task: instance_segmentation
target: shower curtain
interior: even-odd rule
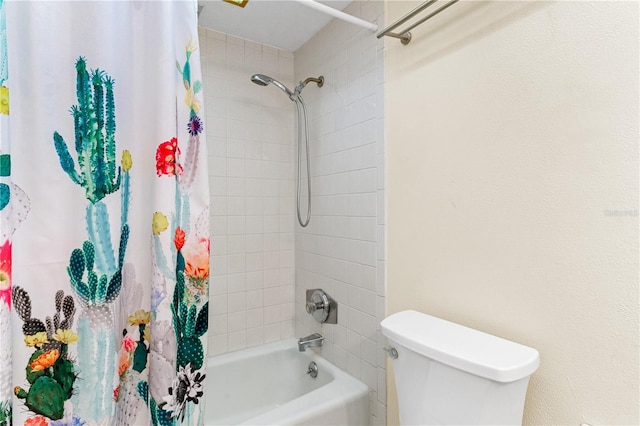
[[[196,1],[123,1],[103,2],[51,1],[0,2],[0,408],[0,424],[33,425],[170,425],[203,423],[206,336],[208,325],[209,225],[207,159],[203,120],[203,100],[197,32]]]

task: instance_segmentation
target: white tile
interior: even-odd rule
[[[364,313],[360,313],[360,328],[359,333],[364,337],[374,340],[374,338],[377,334],[377,330],[379,329],[379,322],[376,316],[370,315]]]
[[[384,225],[378,225],[377,228],[377,259],[384,261],[386,257],[386,252],[385,233],[385,229]]]
[[[253,272],[263,270],[263,253],[248,253],[246,256],[246,270],[249,272]]]
[[[228,216],[227,221],[227,231],[228,235],[244,235],[246,231],[245,232],[246,227],[245,216]]]
[[[279,212],[279,199],[275,196],[268,197],[262,197],[263,214],[268,215],[277,215]]]
[[[360,371],[361,377],[360,375],[361,380],[373,390],[376,391],[377,387],[378,381],[377,367],[363,360],[360,364]]]
[[[207,134],[207,146],[209,153],[209,155],[214,156],[226,156],[226,152],[227,152],[226,148],[227,142],[226,135],[219,137],[215,137],[211,134]]]
[[[334,345],[333,352],[334,361],[336,366],[344,370],[346,369],[346,365],[347,353],[343,347],[337,346]]]
[[[361,251],[360,256],[360,260],[362,264],[370,266],[376,266],[377,259],[376,252],[376,242],[370,242],[362,241],[360,249]]]
[[[375,407],[376,421],[381,425],[387,425],[386,412],[386,405],[379,401],[376,405]]]
[[[247,291],[262,289],[264,286],[264,271],[257,271],[255,272],[250,272],[246,273],[246,285]]]
[[[208,355],[215,355],[222,354],[228,352],[228,334],[221,334],[219,335],[211,335],[208,337],[209,341],[208,350],[209,348]]]
[[[245,209],[247,215],[257,216],[262,214],[262,198],[255,196],[250,196],[249,192],[249,188],[253,188],[252,183],[250,183],[251,179],[247,179],[247,195],[245,202]]]
[[[228,351],[235,351],[240,350],[246,348],[246,330],[243,330],[234,332],[228,334]]]
[[[220,276],[216,275],[211,277],[210,284],[210,295],[215,296],[224,295],[225,297],[228,291],[227,284],[227,275],[222,275]]]
[[[362,278],[361,269],[362,266],[360,264],[353,262],[344,262],[345,272],[344,279],[346,283],[355,286],[360,286]],[[353,248],[358,247],[357,242],[352,241],[348,240],[344,240],[351,248],[351,243],[357,243]]]
[[[244,121],[240,120],[236,120],[227,118],[225,123],[226,127],[226,136],[231,139],[245,139],[245,125]]]
[[[362,292],[360,288],[355,285],[347,285],[347,304],[352,308],[356,310],[361,310],[362,296]]]
[[[377,190],[377,223],[381,225],[385,225],[385,216],[386,212],[385,207],[385,191],[381,190]]]
[[[247,327],[250,328],[259,327],[264,325],[263,314],[263,307],[253,309],[248,309],[246,312]]]
[[[275,54],[269,53],[268,49],[267,51],[263,50],[262,63],[262,70],[265,74],[269,75],[273,75],[278,73],[278,58],[277,53]]]
[[[280,267],[280,253],[277,251],[272,251],[268,252],[263,252],[263,266],[264,270],[268,270],[277,269]]]
[[[361,287],[366,290],[372,291],[376,292],[376,282],[377,278],[376,271],[377,273],[377,268],[369,266],[361,265]]]
[[[233,332],[242,330],[246,329],[246,311],[241,311],[239,312],[228,313],[228,331]]]
[[[280,287],[268,287],[270,288],[265,288],[264,293],[264,303],[265,307],[268,306],[276,305],[282,302]]]
[[[244,291],[239,293],[233,293],[228,295],[228,309],[229,313],[234,313],[246,310],[246,296]]]
[[[227,236],[215,236],[215,234],[210,237],[210,244],[211,254],[215,256],[226,255],[227,253]]]
[[[277,216],[275,215],[272,215],[268,216],[264,216],[263,219],[263,231],[264,233],[268,233],[279,232],[279,220]]]
[[[213,315],[209,329],[211,335],[225,334],[228,332],[227,323],[227,314],[221,315]]]
[[[246,291],[246,309],[254,309],[263,307],[264,303],[264,292],[261,288],[256,290]]]
[[[228,293],[236,293],[243,292],[246,290],[245,273],[231,273],[226,276],[227,278],[227,289]]]
[[[378,401],[384,404],[386,404],[387,395],[386,390],[386,369],[379,367],[377,367],[377,391]]]
[[[212,196],[210,204],[211,212],[212,216],[226,216],[227,212],[227,198],[225,197]]]
[[[380,330],[380,322],[386,318],[386,302],[384,297],[378,296],[377,295],[376,304],[376,315],[377,329]]]
[[[241,159],[245,158],[245,143],[243,140],[227,138],[227,148],[226,155],[230,158]]]
[[[246,343],[247,347],[251,347],[260,345],[264,343],[264,331],[263,327],[258,327],[254,328],[250,328],[246,330]]]
[[[214,176],[225,177],[227,172],[227,159],[222,157],[209,157],[209,175]]]
[[[265,343],[277,341],[281,339],[281,332],[279,323],[269,324],[265,323],[264,330],[264,339]]]
[[[236,273],[240,273],[245,272],[245,255],[230,255],[226,257],[227,272],[231,274]]]
[[[375,292],[363,290],[359,292],[361,299],[361,310],[365,313],[374,316],[376,315],[376,296]]]
[[[346,371],[351,375],[356,378],[361,379],[361,360],[355,355],[347,351],[346,356]]]
[[[252,215],[250,216],[246,216],[246,223],[245,221],[246,226],[245,230],[246,234],[261,234],[263,231],[263,217],[260,215]],[[259,251],[253,246],[251,247],[254,248],[248,252]],[[259,250],[262,250],[261,246]]]
[[[295,330],[293,322],[293,320],[289,321],[283,322],[280,323],[280,334],[281,339],[285,339],[293,337],[295,334]]]
[[[226,254],[241,254],[245,253],[245,235],[231,235],[226,238],[227,240],[227,245]]]
[[[276,287],[280,285],[280,272],[279,268],[274,270],[265,270],[264,273],[264,286],[265,288]]]
[[[354,309],[347,309],[347,317],[346,322],[347,330],[356,333],[361,333],[362,324],[360,312]]]
[[[252,69],[256,70],[260,69],[262,61],[262,52],[261,47],[257,49],[246,45],[244,61],[244,64],[247,69]],[[254,43],[252,42],[246,42],[249,43]]]
[[[226,179],[226,192],[222,195],[237,196],[245,196],[245,179],[236,177],[230,177]]]
[[[247,222],[247,234],[245,237],[246,244],[245,247],[246,252],[249,253],[261,252],[263,249],[263,235],[258,233],[251,233],[249,224],[250,220],[251,220],[249,215],[246,220]],[[260,224],[261,226],[261,219]]]
[[[265,325],[278,323],[279,321],[279,311],[277,306],[273,305],[274,306],[265,306],[263,311],[264,317],[264,321]]]
[[[211,219],[210,224],[211,228],[211,232],[215,235],[223,236],[227,234],[227,216],[215,216]]]
[[[375,366],[377,362],[377,346],[375,341],[367,338],[361,338],[361,356],[363,360]]]
[[[241,158],[227,158],[227,177],[245,177],[245,160]]]
[[[378,296],[386,296],[386,263],[383,261],[378,261],[376,271],[376,292]]]

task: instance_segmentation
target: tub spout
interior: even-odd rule
[[[322,346],[324,338],[320,333],[314,333],[308,336],[303,337],[298,340],[298,348],[301,353],[310,347],[315,347]]]

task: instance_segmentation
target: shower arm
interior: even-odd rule
[[[293,94],[290,95],[290,99],[294,100],[299,97],[299,96],[301,92],[308,83],[313,82],[317,84],[319,88],[323,87],[324,81],[324,77],[322,76],[317,77],[319,78],[310,77],[299,83],[295,88]]]
[[[300,83],[304,86],[303,87],[307,85],[308,83],[312,82],[317,83],[318,87],[323,87],[324,81],[324,77],[322,76],[318,77],[320,78],[316,78],[310,77],[304,80],[304,82]]]

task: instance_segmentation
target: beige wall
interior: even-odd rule
[[[638,2],[501,2],[461,2],[419,28],[408,47],[390,38],[386,43],[386,121],[388,210],[388,313],[413,308],[532,346],[541,352],[541,365],[530,383],[524,418],[525,424],[639,424],[638,359],[638,62]],[[387,22],[391,22],[418,4],[396,1],[387,2]],[[394,391],[389,387],[389,424],[397,418]]]

